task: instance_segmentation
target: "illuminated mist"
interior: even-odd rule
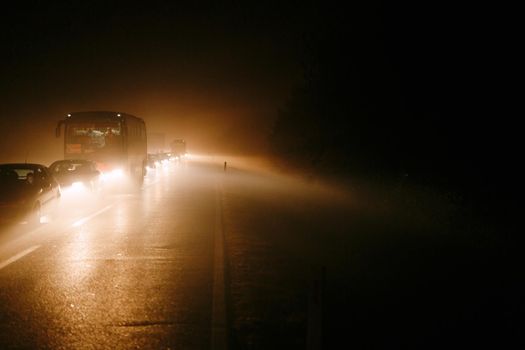
[[[120,111],[141,117],[146,121],[148,132],[165,133],[167,142],[176,138],[186,139],[189,150],[207,153],[218,152],[260,154],[265,152],[267,138],[278,109],[289,94],[291,86],[300,74],[300,68],[294,53],[293,32],[288,30],[289,35],[282,36],[283,29],[288,23],[268,9],[259,14],[235,7],[218,9],[213,13],[202,13],[196,9],[173,7],[147,9],[107,5],[95,12],[96,6],[73,5],[66,9],[57,4],[45,8],[17,8],[12,17],[3,23],[7,37],[4,41],[3,68],[0,89],[3,99],[0,109],[0,127],[4,132],[0,141],[0,161],[23,161],[49,163],[62,157],[60,141],[54,138],[55,123],[70,112],[100,110]],[[263,19],[267,22],[262,29],[258,26]],[[296,11],[293,7],[282,10]]]

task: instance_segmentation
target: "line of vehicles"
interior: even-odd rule
[[[107,111],[74,112],[58,122],[55,133],[56,137],[61,137],[63,128],[64,150],[64,159],[53,162],[49,167],[41,164],[25,163],[0,164],[0,224],[6,222],[23,222],[37,224],[41,222],[42,218],[55,210],[64,188],[82,188],[95,193],[102,190],[104,185],[120,184],[125,180],[136,186],[140,186],[148,169],[153,169],[163,162],[183,156],[186,152],[184,140],[173,141],[177,144],[182,142],[184,146],[178,146],[176,153],[147,154],[146,124],[142,119],[129,114]]]

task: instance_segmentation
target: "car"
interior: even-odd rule
[[[170,153],[164,152],[160,153],[157,156],[160,162],[160,163],[164,164],[168,163],[171,159],[171,157]]]
[[[101,179],[101,174],[95,162],[89,160],[79,159],[68,159],[64,160],[59,160],[52,163],[49,167],[51,173],[57,180],[62,188],[66,189],[69,187],[78,187],[76,186],[84,187],[89,190],[94,192],[100,189]]]
[[[148,153],[147,156],[147,167],[150,169],[155,169],[160,163],[160,161],[157,155],[155,154]]]
[[[30,163],[8,163],[4,164],[0,164],[0,221],[15,223],[24,222],[32,224],[39,224],[43,217],[54,212],[61,196],[61,192],[60,185],[45,165]]]

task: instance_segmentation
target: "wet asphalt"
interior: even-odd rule
[[[5,349],[176,349],[211,349],[214,237],[216,226],[216,183],[220,168],[200,167],[185,163],[173,163],[149,172],[142,189],[127,191],[110,191],[97,195],[64,193],[60,211],[51,222],[32,228],[21,225],[10,229],[3,227],[0,236],[0,348]]]

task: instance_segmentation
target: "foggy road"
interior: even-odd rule
[[[515,287],[514,270],[503,266],[518,266],[501,253],[495,242],[480,241],[473,249],[467,236],[451,229],[438,203],[400,209],[356,188],[344,191],[315,182],[269,172],[260,166],[229,158],[226,170],[222,158],[196,157],[186,162],[169,164],[149,172],[141,189],[133,191],[106,191],[99,196],[64,192],[59,215],[37,229],[20,225],[10,229],[4,228],[0,235],[0,349],[76,349],[80,348],[141,349],[177,348],[190,349],[305,349],[316,336],[329,348],[335,348],[342,342],[349,341],[358,349],[372,344],[380,348],[412,346],[427,348],[441,348],[452,340],[465,345],[515,340],[517,332],[513,314],[506,311],[519,300],[521,289]],[[492,329],[473,340],[480,329]]]
[[[64,194],[62,200],[62,212],[59,218],[36,229],[18,227],[15,232],[4,230],[1,235],[0,260],[0,348],[152,348],[178,348],[209,349],[212,333],[214,236],[217,228],[216,189],[217,174],[212,170],[184,164],[170,164],[150,173],[142,189],[133,193],[109,193],[99,198],[87,195],[79,199]]]
[[[322,349],[524,349],[525,298],[522,209],[521,128],[512,105],[519,101],[515,81],[521,69],[516,13],[509,5],[490,4],[371,1],[333,2],[224,2],[208,4],[177,2],[10,1],[2,10],[0,146],[0,349],[230,349],[235,350]],[[111,183],[99,193],[85,193],[83,185],[96,192],[100,183]],[[28,213],[26,223],[12,223]]]

